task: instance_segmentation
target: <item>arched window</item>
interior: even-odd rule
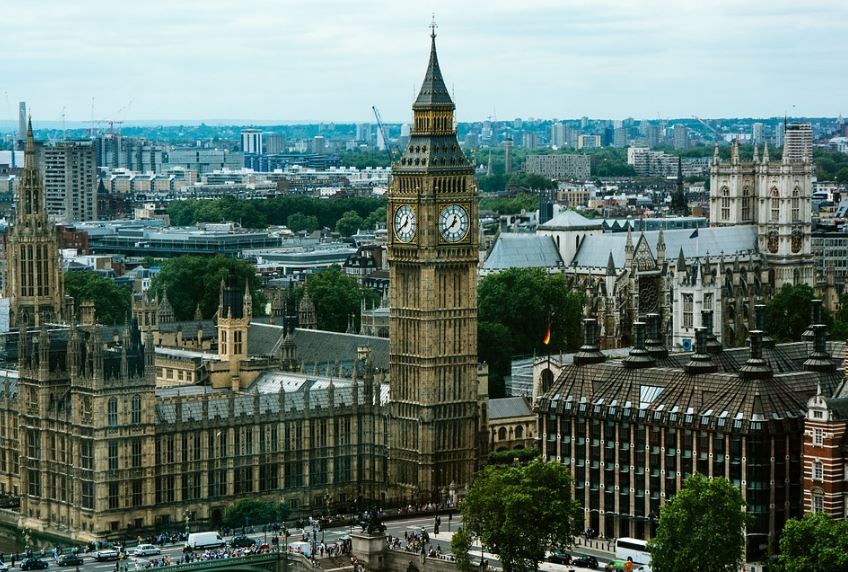
[[[506,428],[502,427],[498,430],[498,439],[501,440],[506,440],[507,436],[507,432]]]
[[[108,404],[107,418],[108,426],[111,428],[117,427],[118,423],[118,404],[117,399],[113,397],[109,399]]]
[[[514,435],[516,439],[520,439],[523,438],[523,427],[519,425],[518,427],[517,425],[514,431]]]
[[[779,220],[780,210],[780,202],[779,193],[777,188],[772,188],[770,194],[771,197],[770,202],[770,219],[772,222],[776,222]]]
[[[792,221],[797,223],[800,219],[800,191],[797,186],[793,191],[792,195],[791,208]]]
[[[541,387],[542,393],[546,393],[550,388],[553,382],[553,374],[551,370],[547,368],[541,372]]]
[[[141,423],[141,397],[138,395],[134,395],[132,399],[132,408],[131,412],[132,424],[137,425]]]
[[[752,200],[751,191],[750,187],[747,186],[743,188],[742,212],[741,215],[743,221],[750,221],[752,217],[751,216],[751,208]]]
[[[721,188],[720,192],[721,200],[721,221],[730,221],[730,195],[729,190],[726,186]]]

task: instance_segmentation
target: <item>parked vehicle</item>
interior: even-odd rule
[[[21,570],[40,570],[48,568],[48,563],[42,560],[34,558],[27,558],[20,563]]]
[[[94,553],[94,557],[96,561],[101,561],[118,560],[119,554],[117,550],[113,548],[101,548]]]
[[[572,558],[570,554],[564,552],[556,551],[550,554],[547,558],[547,561],[553,563],[557,564],[568,565],[572,563]]]
[[[57,565],[62,566],[78,566],[83,564],[84,562],[83,558],[82,558],[76,554],[62,554],[58,559]]]
[[[186,544],[192,549],[201,549],[222,547],[226,544],[221,536],[216,532],[213,531],[190,533]]]
[[[161,554],[161,549],[153,544],[140,544],[134,549],[133,554],[135,556],[146,556],[157,555]]]
[[[232,537],[230,542],[230,546],[237,548],[245,548],[254,546],[256,543],[256,541],[250,537],[243,535]]]
[[[572,560],[572,565],[594,569],[598,568],[598,562],[596,558],[592,556],[578,556]]]

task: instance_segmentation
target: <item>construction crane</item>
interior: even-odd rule
[[[391,163],[394,161],[394,150],[393,146],[389,144],[389,141],[387,133],[379,111],[376,106],[372,106],[373,111],[377,122],[379,131],[382,136],[383,141]]]
[[[115,127],[116,125],[119,126],[125,122],[122,120],[113,120],[107,119],[95,120],[91,120],[92,126],[92,135],[94,130],[93,127],[95,125],[101,125],[99,126],[107,125],[109,126],[108,133],[111,134],[116,134]],[[101,128],[101,133],[103,131]]]
[[[721,134],[719,130],[710,125],[705,121],[694,115],[693,114],[692,118],[708,129],[713,135],[716,140],[721,139]]]

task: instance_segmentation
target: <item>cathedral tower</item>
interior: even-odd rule
[[[219,357],[221,361],[228,363],[233,391],[240,391],[240,380],[239,376],[241,360],[247,358],[248,329],[252,316],[252,302],[250,292],[249,283],[245,282],[244,290],[238,286],[238,278],[235,269],[231,267],[226,280],[222,280],[218,311],[218,329]]]
[[[475,465],[475,435],[477,424],[477,321],[476,276],[478,256],[478,198],[473,177],[473,168],[458,145],[454,120],[454,106],[443,79],[437,57],[434,26],[431,36],[431,52],[425,79],[413,107],[413,125],[410,139],[399,162],[393,165],[393,179],[388,197],[390,296],[390,363],[391,385],[390,442],[390,479],[404,488],[401,494],[423,501],[434,499],[452,483],[460,486],[470,482]]]
[[[58,237],[54,226],[47,220],[44,191],[41,176],[37,167],[31,121],[27,125],[24,168],[17,186],[17,207],[14,224],[11,229],[7,241],[7,275],[6,295],[11,301],[10,326],[14,328],[24,321],[38,327],[41,323],[61,322],[63,318],[64,293],[62,267],[58,249]]]

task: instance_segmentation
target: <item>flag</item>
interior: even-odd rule
[[[544,345],[548,345],[550,344],[551,336],[551,326],[549,322],[547,329],[545,337],[543,341]]]
[[[691,234],[689,238],[691,239],[693,238],[697,238],[698,236],[698,228],[696,228]]]

